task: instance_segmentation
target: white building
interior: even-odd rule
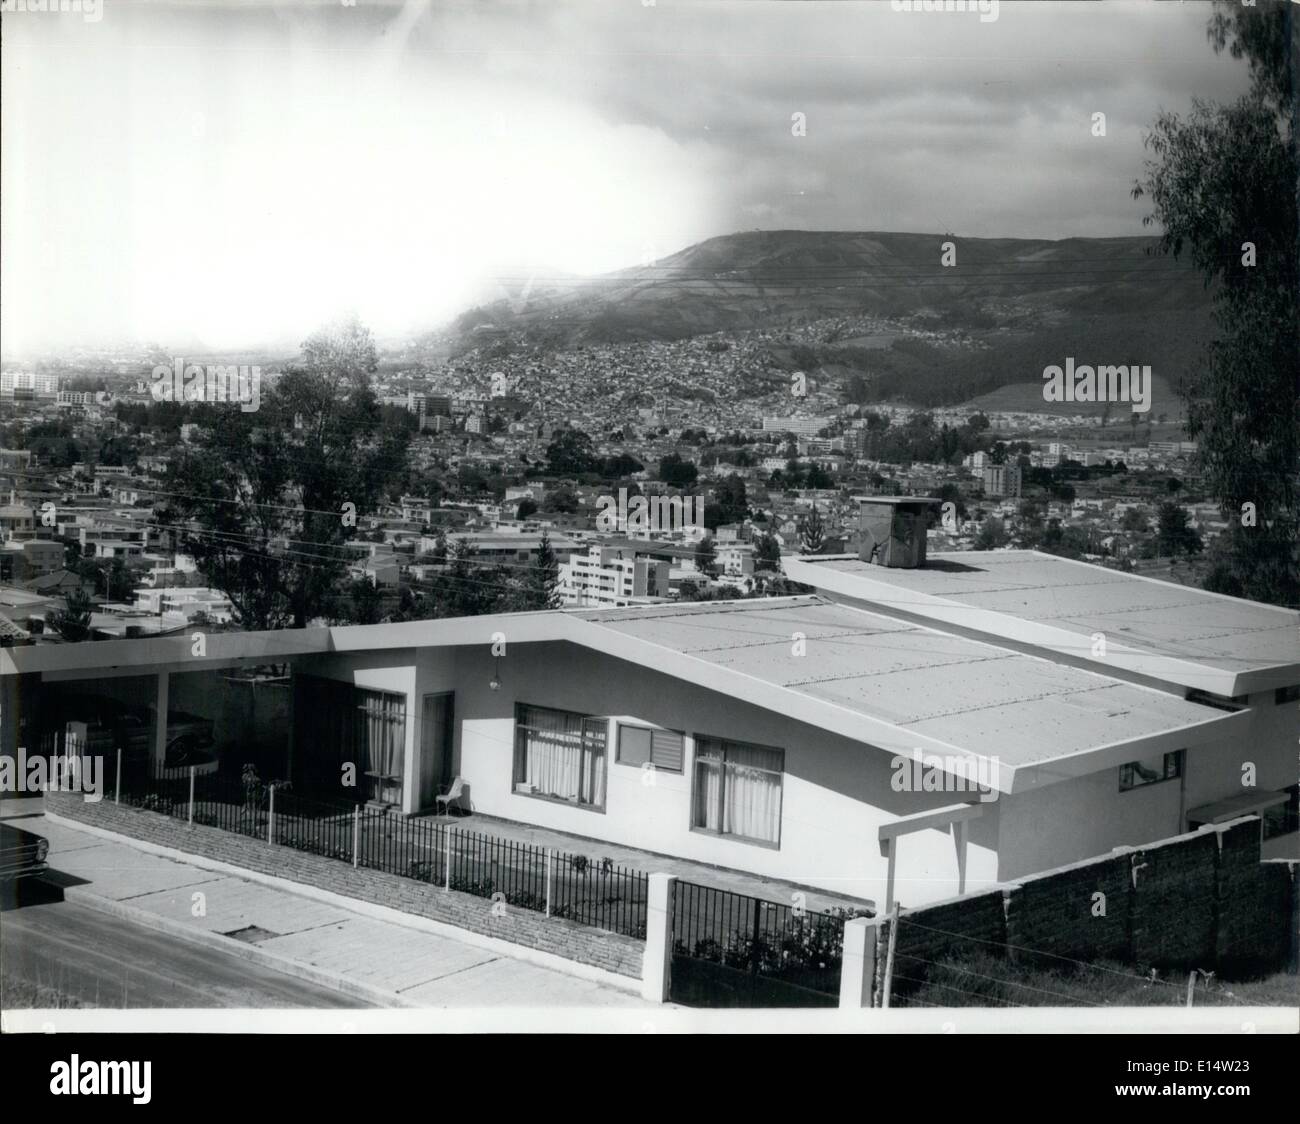
[[[559,591],[566,605],[594,606],[599,605],[621,607],[647,597],[667,597],[669,590],[669,563],[639,556],[633,548],[593,545],[586,555],[576,554],[559,567]]]

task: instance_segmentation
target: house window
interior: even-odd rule
[[[619,724],[617,759],[619,763],[639,767],[650,763],[654,768],[679,773],[683,771],[683,754],[684,736],[681,732],[631,725]]]
[[[514,791],[604,810],[607,719],[519,704],[516,713],[516,732],[514,774]]]
[[[406,721],[405,696],[383,692],[357,689],[356,694],[357,732],[356,743],[360,749],[369,796],[373,799],[394,804],[401,804]]]
[[[1132,762],[1121,765],[1119,771],[1119,788],[1121,792],[1148,785],[1181,777],[1183,773],[1184,757],[1185,751],[1179,750],[1151,758]]]
[[[1300,685],[1295,685],[1275,689],[1275,705],[1282,705],[1296,702],[1300,702]]]
[[[1289,798],[1286,803],[1273,805],[1262,812],[1262,839],[1267,840],[1300,831],[1300,785],[1293,785],[1281,791],[1286,792]]]
[[[779,844],[783,779],[784,754],[782,750],[708,737],[696,737],[692,824],[694,828],[775,846]]]

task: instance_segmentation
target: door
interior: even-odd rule
[[[442,787],[450,784],[452,764],[454,693],[423,695],[421,714],[421,747],[419,771],[419,809],[432,808]]]

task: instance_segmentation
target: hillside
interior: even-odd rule
[[[585,280],[551,280],[519,299],[476,307],[458,318],[451,330],[452,350],[465,350],[488,338],[515,345],[566,350],[585,345],[672,340],[713,333],[792,328],[834,318],[867,318],[889,324],[889,330],[846,339],[816,333],[790,356],[773,355],[777,366],[813,367],[830,379],[869,378],[872,400],[908,399],[927,406],[967,401],[1010,384],[1037,382],[1044,366],[1073,354],[1079,362],[1148,364],[1169,387],[1181,383],[1211,337],[1210,294],[1190,266],[1152,253],[1153,238],[1040,240],[960,238],[931,234],[774,231],[741,233],[711,239],[651,264]],[[956,265],[941,265],[941,243],[956,242]]]

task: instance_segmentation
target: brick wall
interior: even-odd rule
[[[257,840],[204,825],[193,825],[153,812],[110,802],[87,803],[75,793],[48,793],[46,804],[56,814],[135,838],[265,874],[283,878],[525,946],[632,978],[641,978],[644,941],[507,906],[499,917],[493,914],[493,901],[374,870],[353,867],[348,863]]]
[[[1006,885],[902,913],[896,949],[896,975],[917,978],[942,957],[977,952],[1025,960],[1032,950],[1083,961],[1110,959],[1141,967],[1217,970],[1294,967],[1300,899],[1296,861],[1260,861],[1260,820],[1250,817],[1136,848],[1120,847],[1110,855],[1052,870]],[[910,984],[896,979],[895,990],[906,991]]]

